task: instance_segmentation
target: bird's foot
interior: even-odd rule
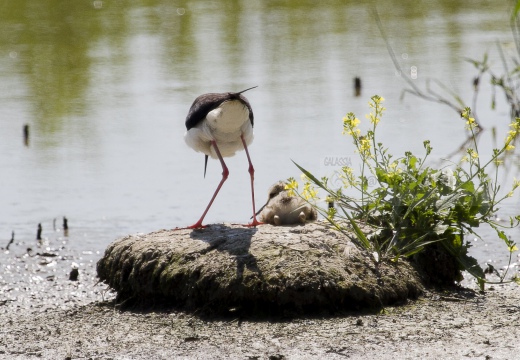
[[[172,230],[176,230],[197,229],[202,229],[207,227],[207,225],[202,225],[202,223],[201,222],[197,222],[197,223],[190,226],[184,227],[177,227]]]
[[[263,225],[264,223],[261,222],[256,219],[256,216],[252,222],[242,226],[249,227],[255,227],[259,225]]]

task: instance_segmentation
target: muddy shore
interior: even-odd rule
[[[117,292],[117,301],[127,304],[155,304],[162,302],[193,311],[224,314],[231,310],[251,314],[278,315],[297,314],[310,315],[358,310],[396,304],[411,299],[416,299],[423,291],[422,281],[418,273],[408,261],[394,263],[376,263],[372,254],[356,245],[349,237],[333,229],[326,223],[317,221],[304,225],[280,226],[264,225],[257,228],[246,228],[240,225],[216,224],[195,231],[187,229],[157,231],[147,234],[125,236],[114,241],[108,246],[101,260],[97,264],[97,273],[100,279]]]
[[[317,358],[338,359],[418,359],[515,359],[520,352],[520,286],[507,284],[489,287],[484,295],[474,291],[469,281],[457,291],[441,293],[428,292],[417,300],[400,307],[387,307],[378,314],[348,313],[333,317],[257,319],[239,314],[224,318],[201,318],[195,314],[171,310],[121,311],[114,302],[114,296],[105,285],[97,282],[95,264],[100,255],[73,253],[64,249],[41,248],[32,250],[31,254],[0,252],[0,359],[169,359],[173,358],[196,359],[220,358],[245,359],[313,359]],[[69,280],[72,266],[79,267],[78,281]]]

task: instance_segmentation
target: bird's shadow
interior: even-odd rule
[[[255,273],[263,280],[262,273],[258,266],[257,261],[254,255],[250,253],[251,242],[254,235],[257,231],[257,227],[232,227],[222,224],[217,225],[211,225],[203,229],[199,229],[193,230],[190,234],[190,238],[208,243],[209,247],[199,252],[203,254],[213,250],[226,252],[234,258],[236,262],[236,279],[240,284],[243,279],[243,273],[246,268],[250,271]]]

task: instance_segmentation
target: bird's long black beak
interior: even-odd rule
[[[255,215],[258,216],[268,203],[270,201],[267,201],[256,213]],[[250,219],[254,218],[253,217],[252,215]]]
[[[208,160],[208,155],[205,155],[205,159],[204,170],[204,178],[205,178],[207,166]]]
[[[247,91],[258,87],[259,86],[256,86],[249,88],[236,93],[236,94],[240,94]]]

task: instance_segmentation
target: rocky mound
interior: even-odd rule
[[[346,236],[330,228],[327,224],[316,222],[301,226],[278,226],[264,225],[254,228],[226,224],[212,225],[200,230],[163,230],[144,235],[133,235],[118,239],[107,248],[104,255],[97,265],[98,277],[118,293],[117,301],[140,305],[152,305],[157,304],[220,313],[235,309],[247,312],[278,313],[282,311],[313,313],[375,308],[417,297],[422,291],[421,283],[416,273],[406,261],[376,265],[372,256],[358,247]]]

